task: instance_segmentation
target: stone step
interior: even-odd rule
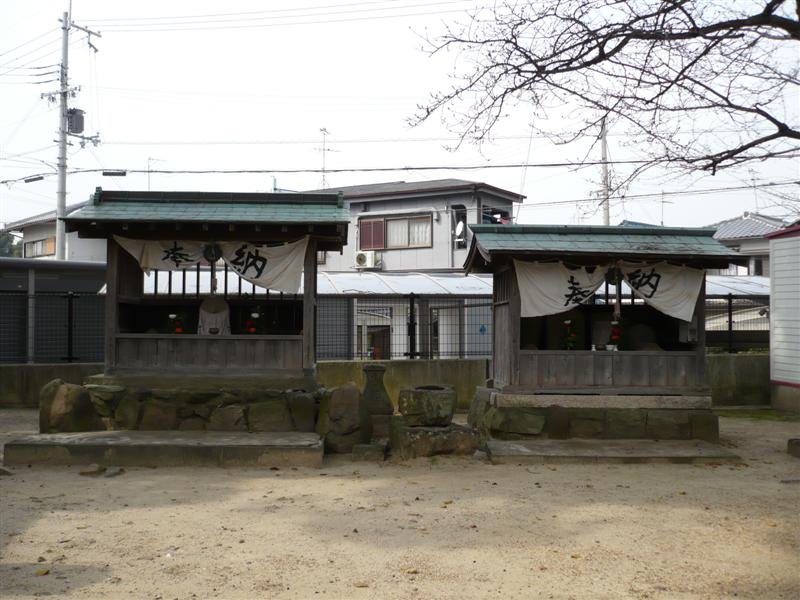
[[[498,392],[491,395],[491,404],[500,408],[545,408],[551,406],[560,406],[566,408],[672,409],[710,409],[712,405],[711,396],[690,395],[626,394],[597,394],[593,395],[583,394],[527,394]]]
[[[487,453],[491,462],[497,464],[592,463],[692,463],[715,462],[737,462],[741,460],[739,456],[715,444],[699,440],[593,440],[579,439],[557,440],[532,440],[508,441],[491,439],[487,444]]]
[[[5,444],[4,461],[5,465],[73,465],[92,464],[122,466],[214,466],[300,467],[321,468],[323,457],[323,441],[317,433],[300,432],[258,433],[183,431],[102,431],[74,433],[37,434],[17,438]]]

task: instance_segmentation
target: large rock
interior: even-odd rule
[[[175,428],[177,424],[177,407],[175,404],[156,399],[150,399],[143,403],[141,420],[139,426],[139,430],[170,430]]]
[[[313,432],[315,427],[317,408],[313,394],[302,391],[287,392],[286,401],[290,412],[293,425],[293,430],[304,432]]]
[[[114,420],[120,429],[132,430],[138,428],[139,418],[141,410],[141,401],[133,394],[125,394],[120,400],[114,412]]]
[[[472,428],[481,429],[483,425],[483,416],[490,406],[491,394],[497,390],[486,387],[477,387],[470,405],[468,417],[468,423]]]
[[[250,430],[256,432],[286,432],[294,430],[291,413],[284,399],[275,399],[252,404],[249,406],[248,419]]]
[[[350,382],[322,396],[316,429],[317,433],[325,439],[325,447],[328,452],[351,453],[354,444],[359,443],[359,406],[361,393],[355,383]]]
[[[96,412],[86,389],[79,385],[64,383],[58,387],[52,397],[46,427],[42,432],[73,432],[105,430],[105,426]]]
[[[476,431],[466,426],[452,424],[446,427],[411,427],[399,425],[393,425],[390,446],[392,456],[401,459],[406,459],[446,454],[472,455],[479,446],[479,437]]]
[[[446,426],[450,424],[456,407],[457,397],[455,390],[450,386],[426,385],[410,389],[404,389],[400,391],[398,405],[399,411],[405,418],[408,426]]]
[[[246,388],[239,390],[230,390],[244,402],[252,404],[281,398],[285,394],[280,390],[267,388],[263,389],[251,388]]]
[[[219,390],[203,390],[181,389],[172,390],[172,397],[177,403],[198,404],[202,404],[214,400],[219,394]]]
[[[231,404],[229,405],[221,406],[217,408],[211,413],[207,429],[211,431],[247,431],[247,422],[245,416],[243,405]]]
[[[89,392],[91,400],[97,413],[102,417],[112,418],[117,404],[122,395],[125,391],[125,387],[114,385],[106,385],[90,384],[83,387]]]
[[[60,379],[54,379],[43,386],[40,391],[39,398],[39,429],[40,433],[44,433],[50,431],[50,413],[53,400],[60,386],[64,385],[64,381]]]

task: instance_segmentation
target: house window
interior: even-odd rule
[[[326,251],[317,251],[316,256],[316,260],[318,265],[325,265],[326,263]]]
[[[45,239],[29,242],[25,242],[24,247],[24,258],[31,258],[43,256],[50,256],[55,254],[55,237],[50,237]]]
[[[430,215],[421,216],[379,219],[363,219],[359,221],[359,237],[361,250],[375,250],[432,247],[432,224]]]
[[[363,219],[359,221],[359,232],[360,250],[384,249],[384,219]]]

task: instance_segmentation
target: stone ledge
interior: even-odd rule
[[[565,408],[642,409],[710,409],[712,405],[711,396],[645,395],[619,395],[555,394],[517,394],[497,392],[492,394],[492,405],[501,408],[546,408],[552,406],[560,406]]]
[[[715,444],[698,440],[675,440],[665,441],[641,440],[536,440],[512,441],[490,440],[487,444],[487,450],[490,460],[494,464],[593,463],[692,463],[715,462],[736,462],[741,460],[739,456]]]
[[[95,464],[121,466],[234,466],[281,467],[296,466],[321,468],[323,456],[323,442],[318,434],[303,432],[255,433],[241,433],[178,431],[161,432],[151,431],[105,431],[97,432],[42,434],[21,437],[6,443],[4,453],[4,462],[8,465],[40,464],[51,465]]]

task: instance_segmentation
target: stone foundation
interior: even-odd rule
[[[323,390],[251,388],[147,388],[108,384],[91,384],[80,386],[55,380],[42,388],[40,399],[40,433],[110,430],[137,430],[150,431],[173,430],[191,431],[314,432]]]
[[[506,440],[539,438],[564,439],[568,438],[678,440],[698,439],[717,443],[719,439],[718,417],[710,410],[710,399],[702,396],[694,397],[627,396],[611,397],[593,395],[554,397],[543,395],[518,395],[506,397],[487,388],[479,388],[470,411],[469,422],[486,436]]]

